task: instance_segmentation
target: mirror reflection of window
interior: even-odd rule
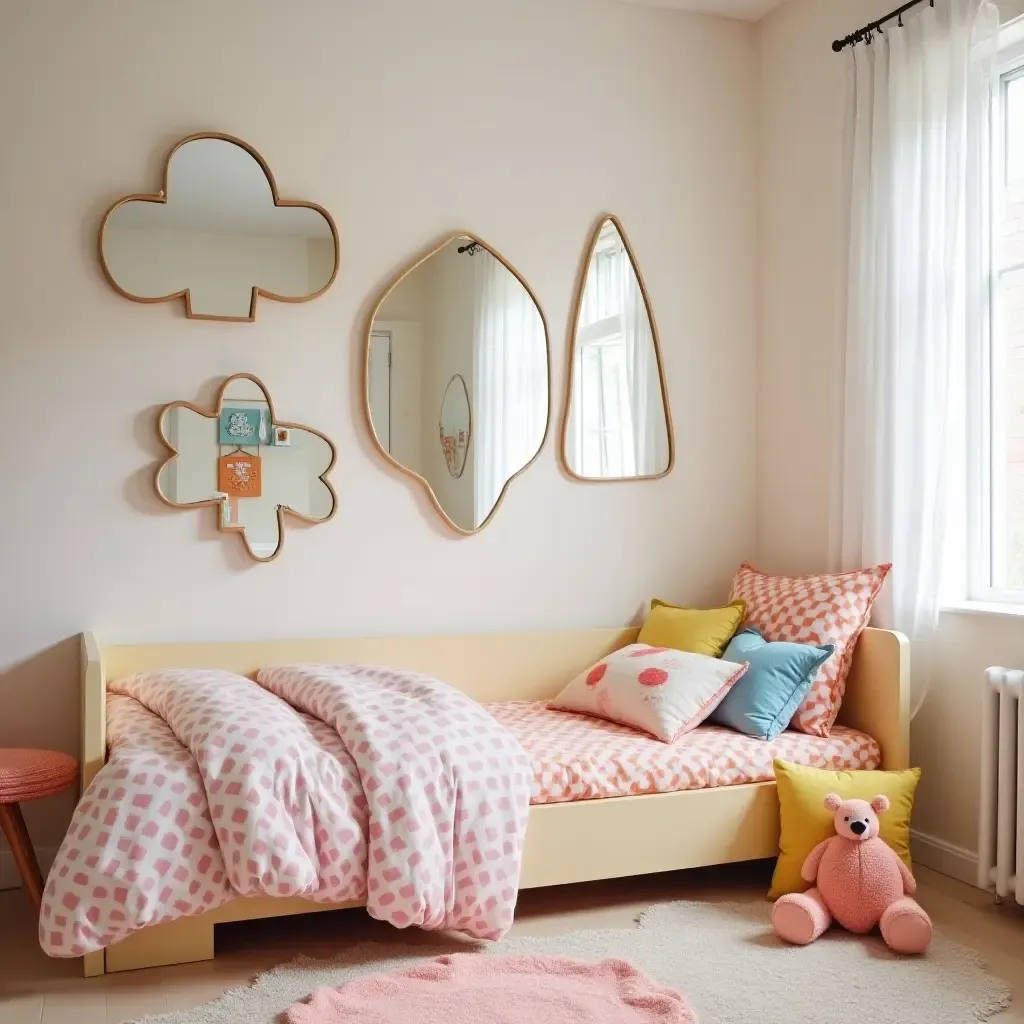
[[[367,405],[376,440],[397,464],[424,480],[447,519],[461,532],[478,530],[492,513],[508,481],[531,461],[542,443],[548,420],[548,355],[545,322],[531,294],[499,258],[469,237],[461,236],[451,240],[407,273],[386,295],[375,312],[367,349]],[[447,394],[450,411],[456,409],[450,384],[461,377],[456,416],[449,426],[456,445],[460,428],[465,430],[465,448],[456,452],[456,471],[451,470],[452,453],[445,450],[446,423],[438,420]]]
[[[564,455],[571,471],[579,477],[597,479],[624,479],[660,476],[671,467],[671,446],[654,330],[645,298],[628,250],[615,222],[605,220],[595,240],[582,289],[574,342],[571,395],[567,417]]]

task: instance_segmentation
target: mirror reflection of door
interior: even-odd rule
[[[392,335],[390,331],[376,329],[372,332],[369,357],[369,400],[371,417],[381,445],[390,455],[391,451],[391,385]]]
[[[403,466],[420,466],[425,442],[422,431],[426,397],[423,393],[421,378],[422,346],[422,324],[417,320],[404,319],[397,316],[393,319],[377,319],[374,323],[370,340],[367,400],[372,424],[381,447]]]

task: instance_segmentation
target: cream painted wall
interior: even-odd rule
[[[10,7],[0,38],[0,98],[6,158],[0,162],[0,410],[18,438],[0,447],[3,602],[0,617],[0,743],[78,748],[77,631],[91,628],[110,641],[568,627],[629,622],[652,594],[694,603],[722,599],[736,564],[755,543],[756,28],[739,22],[600,0],[520,0],[515,3],[306,0],[285,10],[276,0],[179,0],[173,19],[133,0],[84,5],[36,0]],[[547,315],[553,342],[553,429],[537,462],[513,485],[499,515],[479,536],[462,540],[443,527],[417,485],[385,464],[369,439],[363,413],[362,364],[366,318],[382,288],[411,256],[458,228],[470,228],[497,246],[531,282]],[[190,131],[231,131],[256,147],[270,164],[282,195],[321,202],[337,220],[343,249],[339,280],[321,299],[297,305],[260,301],[255,324],[185,321],[179,304],[152,306],[122,300],[103,280],[96,255],[96,233],[105,208],[120,195],[157,188],[168,147]],[[642,265],[660,326],[678,439],[677,469],[662,482],[599,486],[573,484],[559,468],[555,434],[562,410],[569,305],[582,248],[596,217],[606,209],[621,215]],[[180,398],[209,406],[221,377],[245,369],[265,380],[279,416],[323,429],[338,445],[339,515],[324,527],[289,524],[282,556],[266,566],[248,561],[237,538],[217,534],[210,511],[176,511],[158,503],[151,478],[161,453],[154,426],[157,407]],[[59,840],[71,806],[65,798],[28,808],[33,836],[42,846]]]
[[[844,129],[847,57],[833,54],[830,43],[893,8],[892,0],[861,0],[856,6],[828,0],[790,0],[759,24],[760,164],[759,287],[760,325],[758,408],[758,495],[759,559],[767,569],[794,572],[819,571],[828,564],[828,529],[845,296]],[[972,616],[944,614],[934,651],[915,650],[915,689],[929,688],[927,699],[912,727],[912,755],[924,771],[914,825],[927,838],[922,854],[938,866],[969,872],[976,847],[982,671],[990,664],[1024,665],[1024,638],[1018,618]],[[1009,0],[1018,8],[1004,7],[1004,18],[1019,13],[1019,0]]]

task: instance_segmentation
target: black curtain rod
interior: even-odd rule
[[[842,39],[835,40],[832,45],[833,52],[839,53],[849,46],[855,45],[863,41],[870,42],[874,32],[882,32],[882,26],[895,19],[898,20],[899,27],[903,27],[903,15],[920,4],[928,1],[930,7],[934,8],[935,0],[911,0],[899,8]]]

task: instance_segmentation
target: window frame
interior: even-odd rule
[[[994,516],[998,498],[1005,495],[1005,483],[995,464],[995,440],[1003,423],[1004,412],[995,387],[996,362],[1000,357],[998,345],[998,292],[1004,275],[1024,269],[1024,259],[1005,266],[997,265],[995,260],[997,215],[1002,209],[1007,174],[1007,93],[1011,82],[1024,78],[1024,45],[1019,37],[1011,39],[1001,52],[993,87],[990,201],[990,231],[986,341],[968,356],[967,434],[969,461],[967,516],[968,527],[967,590],[969,600],[993,604],[1024,606],[1024,589],[995,586],[995,567],[1006,539],[996,529]]]

